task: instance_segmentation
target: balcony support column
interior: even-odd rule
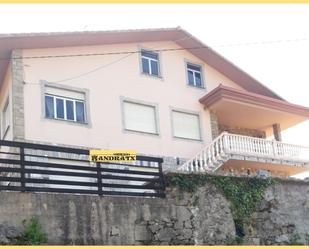
[[[278,123],[274,123],[272,127],[273,127],[273,134],[276,141],[282,141],[281,132],[280,124]]]
[[[219,134],[219,125],[217,116],[215,112],[214,111],[210,111],[210,117],[211,129],[212,139],[215,139]]]

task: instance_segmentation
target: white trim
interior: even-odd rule
[[[69,98],[57,96],[50,94],[45,94],[45,97],[48,96],[53,98],[54,110],[54,117],[52,117],[54,119],[76,122],[84,124],[86,119],[85,114],[86,116],[85,109],[85,101]],[[81,122],[77,121],[76,104],[78,102],[83,103],[84,107],[84,122]],[[63,108],[64,118],[58,117],[57,110],[57,99],[59,99],[63,101]],[[72,119],[68,119],[67,114],[67,101],[69,101],[73,102],[73,121]],[[46,117],[46,112],[45,114],[45,118],[51,118],[51,117]]]

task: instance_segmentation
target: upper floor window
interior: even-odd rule
[[[85,106],[85,94],[81,92],[72,91],[64,89],[57,88],[46,86],[45,91],[45,117],[48,118],[64,120],[76,122],[81,123],[86,123]]]
[[[124,126],[126,130],[142,132],[145,133],[158,134],[158,128],[156,116],[156,107],[151,105],[144,104],[131,102],[129,101],[123,101]]]
[[[187,66],[187,70],[188,84],[194,86],[202,88],[203,87],[202,76],[202,70],[201,66],[189,63],[187,63],[186,66]]]
[[[151,51],[141,50],[141,58],[142,68],[142,72],[146,74],[155,76],[159,76],[160,72],[159,65],[159,54],[155,52]]]
[[[200,122],[198,114],[189,113],[181,111],[174,110],[172,111],[172,115],[173,133],[174,137],[195,140],[201,140]]]
[[[3,137],[5,137],[6,133],[10,126],[10,115],[9,102],[9,98],[8,98],[5,103],[2,113],[2,125],[3,131],[2,129]]]

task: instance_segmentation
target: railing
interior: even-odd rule
[[[309,147],[289,144],[276,141],[252,137],[233,134],[229,134],[224,132],[213,141],[213,142],[184,164],[177,169],[179,170],[192,172],[212,172],[216,170],[234,155],[239,156],[245,156],[258,158],[289,161],[292,163],[309,163]]]
[[[162,165],[163,159],[154,157],[138,156],[136,161],[131,163],[94,163],[89,161],[89,150],[28,143],[0,140],[0,190],[17,191],[70,193],[83,194],[108,195],[142,196],[153,197],[165,197],[164,192],[165,188],[162,170]]]
[[[224,149],[225,145],[225,141],[224,139],[227,134],[226,133],[222,133],[222,134],[215,139],[214,139],[210,145],[206,147],[192,158],[189,160],[184,164],[177,169],[181,171],[198,172],[205,172],[214,171],[224,160],[226,155],[225,154]]]
[[[226,153],[237,154],[247,156],[254,156],[267,159],[275,159],[291,161],[296,162],[309,162],[309,147],[302,146],[285,143],[273,140],[269,140],[252,137],[245,136],[232,134],[224,134],[225,145],[225,149]]]

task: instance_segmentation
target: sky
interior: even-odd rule
[[[290,102],[309,107],[309,5],[296,4],[272,5],[236,4],[232,5],[224,4],[185,4],[169,5],[135,4],[128,5],[124,4],[78,5],[32,5],[0,5],[0,33],[15,33],[65,31],[82,31],[151,28],[163,28],[180,26],[208,45],[268,87]],[[291,143],[309,146],[309,120],[283,133],[283,141]]]

